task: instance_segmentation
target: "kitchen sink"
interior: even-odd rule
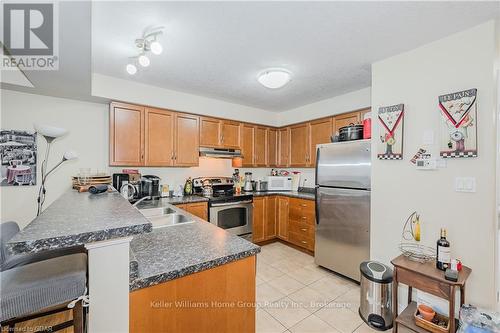
[[[177,212],[171,208],[167,207],[162,207],[160,208],[151,208],[141,209],[139,210],[146,218],[153,217],[161,216],[171,214],[173,214]]]
[[[179,213],[175,210],[166,206],[161,208],[154,208],[142,209],[138,210],[152,223],[153,228],[162,228],[162,227],[178,225],[186,223],[190,223],[194,222],[191,218]]]

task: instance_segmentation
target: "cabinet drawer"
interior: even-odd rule
[[[289,211],[289,219],[292,220],[299,222],[304,223],[311,225],[314,225],[315,221],[315,217],[314,212],[305,212],[301,210],[291,208]]]
[[[292,232],[306,236],[310,238],[314,238],[315,234],[315,229],[313,224],[305,223],[299,221],[291,220],[289,222],[289,231]]]
[[[294,198],[290,198],[290,206],[298,207],[299,208],[310,211],[314,211],[315,202],[313,200],[309,200]]]
[[[289,234],[289,242],[290,242],[296,245],[307,249],[313,251],[314,249],[314,238],[312,238],[302,234],[290,231]]]

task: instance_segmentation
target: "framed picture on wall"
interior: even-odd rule
[[[378,117],[380,125],[379,128],[379,133],[377,155],[378,159],[385,160],[403,160],[403,133],[404,111],[404,103],[390,106],[380,107],[378,111]]]
[[[23,186],[36,185],[37,152],[36,133],[27,131],[15,130],[0,130],[0,155],[1,165],[0,169],[1,177],[1,181],[0,186]]]
[[[464,158],[477,157],[477,110],[476,105],[477,89],[470,89],[439,96],[439,103],[440,111],[443,117],[442,126],[442,131],[440,147],[440,155],[444,158]]]

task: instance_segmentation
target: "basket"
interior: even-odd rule
[[[417,309],[414,315],[416,325],[424,329],[434,333],[448,333],[450,324],[449,318],[445,316],[438,313],[436,313],[435,317],[433,318],[447,322],[447,326],[445,327],[440,326],[432,322],[426,320],[421,317],[420,316],[418,308]]]

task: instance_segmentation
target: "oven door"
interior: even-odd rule
[[[223,229],[233,234],[238,235],[248,234],[252,232],[252,225],[253,211],[252,200],[241,202],[219,203],[210,204],[210,223],[214,224]]]

